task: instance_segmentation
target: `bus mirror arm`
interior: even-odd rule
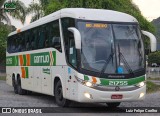
[[[74,36],[75,41],[75,45],[76,49],[81,49],[81,35],[79,31],[75,28],[73,27],[69,27],[68,30],[72,32]]]
[[[152,33],[145,31],[142,30],[142,34],[143,34],[150,38],[151,52],[153,52],[157,50],[157,39],[156,38]]]

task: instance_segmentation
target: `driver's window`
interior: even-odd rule
[[[73,65],[75,67],[77,67],[77,58],[76,53],[75,42],[73,37],[69,37],[69,52],[68,50],[69,58],[69,63]]]

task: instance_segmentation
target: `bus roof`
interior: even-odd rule
[[[38,26],[52,21],[60,18],[67,17],[78,19],[89,20],[105,21],[114,22],[138,22],[134,17],[125,13],[120,12],[111,10],[99,9],[94,9],[78,8],[65,8],[44,17],[20,29],[20,32],[22,32]],[[16,34],[17,34],[17,31],[15,31],[11,33],[10,32],[9,36]]]

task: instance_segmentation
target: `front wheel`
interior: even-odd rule
[[[54,92],[55,96],[55,100],[57,104],[58,105],[62,107],[66,107],[69,106],[70,102],[70,101],[64,98],[63,97],[63,91],[60,79],[56,84],[55,87],[55,91]]]
[[[120,102],[114,102],[116,103],[112,102],[114,103],[106,103],[108,107],[113,107],[111,108],[118,107],[120,104]]]

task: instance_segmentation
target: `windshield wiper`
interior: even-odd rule
[[[113,58],[114,54],[112,44],[111,45],[111,53],[107,59],[103,67],[102,66],[102,70],[100,72],[99,77],[101,77],[101,76],[104,72],[111,59],[112,59],[112,65],[113,63]]]
[[[119,58],[119,66],[120,64],[120,60],[122,57],[122,60],[125,65],[124,64],[125,67],[128,71],[129,72],[133,74],[134,74],[131,68],[123,55],[120,50],[120,47],[118,42],[118,46]]]

